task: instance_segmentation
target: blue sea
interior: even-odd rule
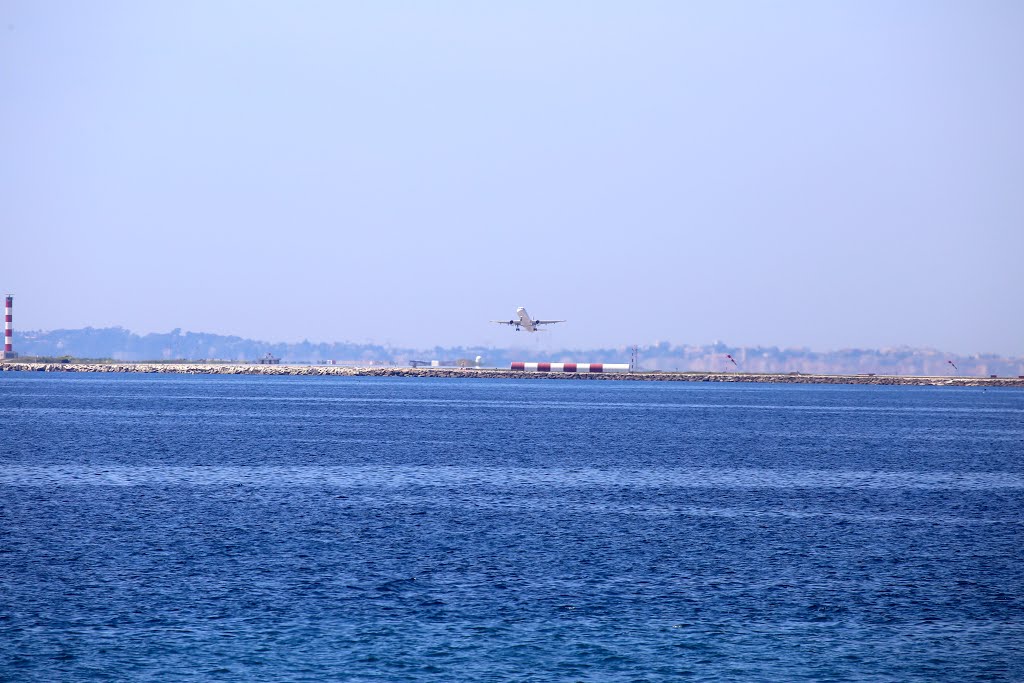
[[[586,381],[0,373],[0,680],[19,681],[744,681],[947,681],[1024,680],[1024,390],[1005,389]]]

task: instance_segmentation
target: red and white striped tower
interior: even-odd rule
[[[8,294],[6,297],[5,306],[4,348],[3,355],[4,358],[13,358],[17,356],[13,351],[13,316],[12,312],[13,304],[13,295]]]

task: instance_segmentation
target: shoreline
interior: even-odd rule
[[[285,365],[173,363],[37,363],[0,360],[0,372],[127,373],[145,373],[295,376],[391,377],[424,378],[428,377],[497,379],[658,381],[764,383],[787,384],[824,384],[1001,387],[1024,388],[1024,378],[1001,377],[850,375],[767,373],[654,372],[612,373],[553,373],[515,371],[500,369],[451,368],[365,367],[313,365]]]

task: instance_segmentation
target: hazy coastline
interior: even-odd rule
[[[0,363],[0,371],[11,372],[120,373],[218,374],[227,375],[386,377],[428,378],[432,377],[453,378],[654,381],[769,383],[784,384],[833,384],[1003,387],[1024,387],[1024,377],[924,376],[779,373],[647,372],[617,373],[546,373],[513,371],[504,369],[375,367],[304,365],[275,365],[211,363],[49,363],[5,361]]]

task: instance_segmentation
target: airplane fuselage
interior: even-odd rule
[[[524,307],[518,307],[516,310],[518,320],[514,324],[517,331],[524,329],[528,332],[536,332],[538,329]]]

